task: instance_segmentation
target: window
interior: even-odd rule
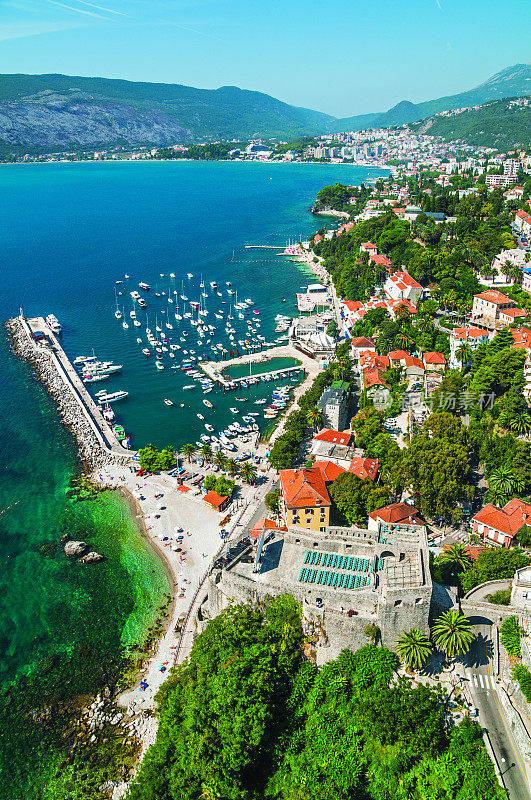
[[[397,600],[394,602],[394,606],[397,607],[401,606],[402,604],[402,600]]]
[[[300,544],[300,539],[295,539],[295,543],[298,544]]]
[[[422,603],[422,598],[416,598],[415,601],[415,605],[418,605]]]
[[[326,532],[326,527],[320,527],[320,532]]]
[[[306,515],[312,515],[314,512],[312,508],[306,508],[305,511]]]

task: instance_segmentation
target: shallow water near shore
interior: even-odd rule
[[[3,289],[0,299],[2,320],[17,314],[21,305],[26,316],[55,313],[64,325],[63,344],[70,356],[92,351],[125,364],[121,378],[112,378],[112,388],[129,388],[131,397],[115,410],[136,444],[180,445],[198,435],[199,426],[191,398],[184,409],[164,407],[160,399],[176,389],[170,369],[159,375],[142,357],[135,342],[135,329],[124,331],[114,318],[114,282],[126,273],[155,284],[160,273],[174,272],[179,285],[187,270],[218,282],[230,280],[243,297],[251,296],[261,310],[265,335],[270,336],[275,314],[293,312],[293,293],[309,280],[295,263],[255,251],[241,255],[243,245],[249,241],[285,243],[326,224],[306,212],[319,187],[337,180],[354,184],[379,173],[359,168],[311,165],[187,164],[107,164],[3,166],[0,170],[0,197]],[[0,337],[0,461],[2,468],[0,499],[0,671],[3,690],[15,698],[0,714],[2,798],[37,800],[58,754],[52,746],[38,750],[39,733],[24,716],[17,716],[17,691],[37,707],[58,686],[65,696],[93,691],[106,680],[106,666],[118,657],[122,648],[135,643],[152,623],[169,585],[161,562],[138,533],[126,502],[116,493],[99,494],[96,499],[76,503],[65,496],[78,467],[74,442],[58,421],[55,404],[33,380],[31,369],[11,355],[6,337]],[[82,566],[68,561],[56,543],[64,532],[89,542],[108,559],[102,564]],[[234,396],[211,393],[216,399],[216,415],[230,419]],[[233,262],[233,251],[239,252],[243,263]]]

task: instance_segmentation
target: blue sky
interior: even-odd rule
[[[359,0],[330,3],[311,0],[100,0],[0,0],[0,72],[47,73],[52,72],[178,83],[207,88],[230,85],[263,91],[287,102],[341,116],[384,110],[404,98],[416,102],[471,88],[506,66],[531,60],[531,0],[381,0],[374,2]]]

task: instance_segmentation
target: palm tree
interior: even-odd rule
[[[508,494],[502,490],[496,488],[492,488],[487,492],[486,499],[487,501],[500,508],[504,506],[508,502],[509,498]]]
[[[469,362],[472,356],[472,348],[468,342],[462,342],[459,347],[456,353],[456,358],[460,361],[461,365],[461,372],[463,369],[465,364]]]
[[[490,491],[503,495],[508,495],[517,491],[521,491],[525,485],[521,479],[513,471],[509,465],[504,465],[493,470],[487,479]]]
[[[509,424],[510,428],[519,434],[527,434],[531,429],[531,417],[529,413],[525,411],[518,412],[510,419]]]
[[[196,447],[193,443],[189,443],[182,446],[180,451],[183,456],[187,459],[191,464],[192,458],[196,451]]]
[[[432,650],[432,645],[428,637],[420,630],[413,628],[408,631],[403,633],[397,640],[396,645],[396,649],[399,656],[405,663],[408,670],[423,668]]]
[[[446,657],[454,657],[462,654],[468,651],[469,646],[475,636],[473,626],[466,617],[453,609],[449,609],[438,617],[432,628],[432,636],[436,646],[445,653]]]
[[[248,484],[252,484],[255,480],[257,476],[257,469],[255,465],[250,462],[245,462],[241,468],[241,474],[244,479]]]
[[[239,473],[240,469],[239,465],[234,458],[230,457],[226,462],[225,467],[226,471],[230,474],[231,477],[235,477]]]
[[[206,462],[210,462],[210,461],[212,457],[213,453],[211,445],[207,442],[201,447],[200,453],[202,457]]]
[[[225,455],[220,451],[218,451],[215,455],[213,461],[214,464],[218,466],[221,470],[224,470],[226,466],[227,459]]]
[[[315,406],[306,411],[306,418],[309,424],[316,430],[322,426],[323,420],[323,412]]]
[[[443,550],[439,557],[438,561],[441,563],[446,563],[450,562],[457,565],[464,570],[471,565],[472,560],[469,554],[468,554],[464,545],[460,543],[456,543]]]

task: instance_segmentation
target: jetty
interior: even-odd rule
[[[101,410],[89,393],[61,345],[58,337],[50,330],[43,317],[26,318],[22,315],[6,322],[6,327],[10,333],[16,354],[30,362],[34,366],[41,381],[58,404],[61,416],[66,426],[70,428],[78,440],[80,455],[95,466],[99,466],[103,463],[128,463],[134,451],[126,450],[120,445],[111,427],[102,414]]]
[[[290,377],[296,372],[302,370],[305,376],[310,375],[315,376],[319,370],[318,364],[311,358],[290,344],[267,349],[222,361],[208,361],[198,362],[197,366],[203,370],[207,376],[225,391],[236,388],[243,382],[247,382],[249,378],[270,379],[285,377]],[[232,378],[225,376],[222,371],[231,366],[240,365],[249,365],[252,370],[252,364],[264,364],[275,358],[284,358],[287,357],[296,359],[301,363],[277,370],[265,371],[258,373]]]

